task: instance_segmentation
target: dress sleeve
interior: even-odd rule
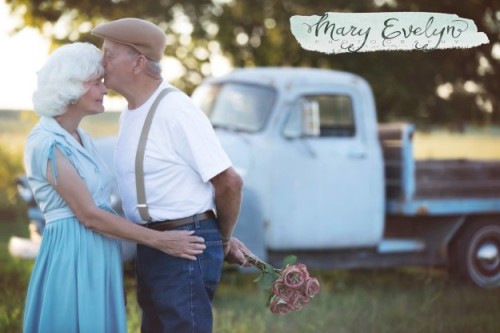
[[[66,146],[54,138],[47,138],[44,140],[29,140],[25,150],[25,164],[28,176],[40,180],[47,180],[46,172],[47,170],[47,163],[51,163],[52,175],[57,185],[58,172],[56,162],[56,148],[71,161],[72,151]]]

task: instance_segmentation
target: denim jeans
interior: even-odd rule
[[[217,220],[211,219],[180,227],[175,230],[195,230],[195,234],[205,239],[206,248],[202,254],[198,255],[196,261],[174,257],[155,249],[142,245],[137,245],[137,288],[138,302],[142,310],[141,333],[207,333],[212,332],[213,321],[212,312],[212,301],[216,287],[220,280],[223,262],[223,250]]]

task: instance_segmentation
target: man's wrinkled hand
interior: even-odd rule
[[[251,251],[238,239],[232,236],[228,243],[224,244],[225,261],[231,264],[236,264],[246,266],[251,266],[246,263],[245,254],[251,256],[253,255]]]

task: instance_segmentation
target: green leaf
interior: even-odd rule
[[[263,273],[261,278],[258,282],[259,286],[263,289],[270,289],[275,281],[274,275],[275,274],[266,272],[264,273]]]
[[[274,267],[270,264],[266,263],[265,271],[266,273],[270,273],[274,272]]]
[[[296,264],[297,260],[297,257],[294,255],[290,255],[286,257],[285,258],[283,262],[283,267],[291,266]]]

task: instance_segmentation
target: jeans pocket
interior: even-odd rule
[[[205,240],[206,249],[198,257],[198,261],[200,266],[201,276],[210,299],[212,299],[217,285],[219,283],[222,271],[224,256],[221,238],[220,237],[219,229],[215,228],[211,228],[209,229],[199,229],[195,231],[197,235],[204,238]]]

